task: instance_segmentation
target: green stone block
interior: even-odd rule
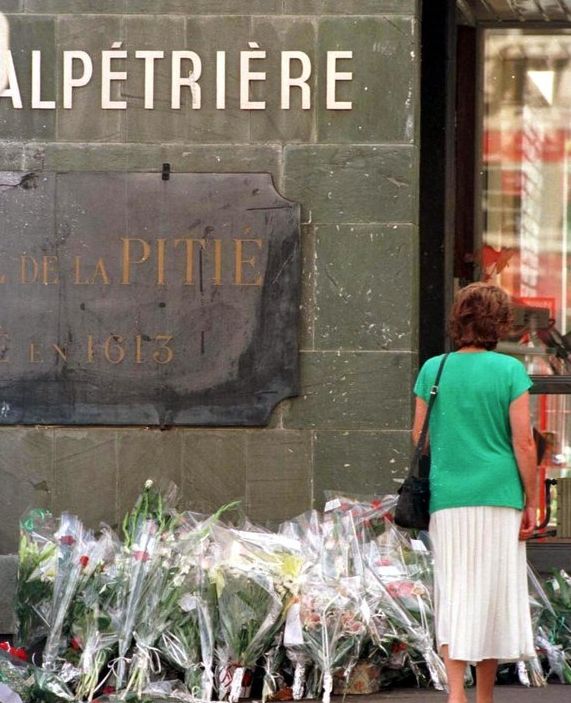
[[[0,494],[0,513],[2,517],[0,524],[0,553],[17,552],[19,539],[19,521],[23,514],[31,507],[50,508],[54,481],[52,456],[53,440],[53,430],[45,428],[35,428],[5,427],[0,430],[0,480],[2,487]]]
[[[261,70],[266,72],[267,78],[264,82],[254,82],[252,88],[252,99],[266,101],[266,110],[252,110],[251,115],[251,141],[261,142],[302,143],[316,141],[317,98],[316,29],[313,20],[306,18],[265,17],[252,19],[252,39],[258,43],[262,49],[267,51],[267,60],[252,63],[253,70]],[[311,60],[312,72],[308,82],[311,92],[311,110],[302,110],[301,92],[300,88],[292,88],[290,95],[290,109],[281,109],[281,51],[304,51]],[[299,61],[292,61],[290,74],[294,77],[300,75],[301,66]]]
[[[16,633],[17,627],[16,616],[14,606],[16,595],[18,576],[18,567],[19,563],[17,554],[4,554],[0,556],[0,632],[7,634],[11,634]]]
[[[56,516],[65,511],[77,515],[89,528],[97,528],[102,521],[113,526],[117,524],[117,480],[116,431],[111,429],[56,429],[54,458],[55,484],[53,499],[53,509]]]
[[[94,144],[52,143],[38,144],[30,143],[25,146],[24,169],[40,169],[58,171],[74,170],[81,171],[115,171],[160,172],[164,162],[171,163],[172,179],[179,173],[200,171],[221,173],[244,172],[271,172],[276,182],[279,174],[281,149],[277,146],[233,145],[208,146],[204,145],[172,144],[135,145],[129,144]]]
[[[1,98],[0,103],[0,136],[4,139],[12,139],[27,140],[31,139],[46,140],[53,139],[55,134],[56,110],[31,109],[31,70],[32,50],[40,50],[42,54],[41,99],[46,100],[56,99],[55,24],[55,19],[47,17],[28,17],[21,15],[15,15],[8,18],[10,30],[10,44],[23,107],[22,109],[14,108],[11,98]]]
[[[190,17],[194,15],[240,15],[269,14],[282,13],[282,0],[146,0],[127,0],[126,12],[141,13],[184,14]]]
[[[337,61],[337,70],[354,74],[351,81],[339,81],[336,90],[336,100],[352,102],[352,110],[326,110],[326,91],[320,90],[318,120],[318,141],[325,143],[413,143],[416,137],[418,108],[420,98],[418,74],[420,64],[419,37],[414,19],[409,17],[376,17],[356,18],[330,17],[319,22],[319,76],[327,76],[327,51],[353,51],[353,58]]]
[[[13,170],[19,171],[25,169],[24,144],[19,142],[0,142],[0,170],[10,171]]]
[[[419,11],[418,0],[303,0],[284,0],[283,10],[285,14],[328,15],[355,15],[392,14],[411,14]]]
[[[3,12],[9,13],[22,11],[23,7],[23,0],[0,0],[0,11]]]
[[[63,97],[58,97],[58,106],[57,137],[58,141],[94,142],[121,142],[125,140],[125,110],[101,110],[101,68],[96,65],[96,58],[102,50],[109,50],[113,43],[126,40],[121,17],[99,17],[93,15],[58,17],[58,62],[61,67],[63,60],[63,50],[84,50],[94,58],[93,76],[88,85],[73,90],[73,107],[69,109],[62,109]],[[111,97],[115,100],[121,100],[125,89],[123,82],[112,82]],[[124,70],[125,61],[114,61],[113,70]],[[62,91],[61,81],[58,90]]]
[[[309,224],[301,227],[302,271],[302,285],[300,311],[301,322],[299,342],[302,350],[314,350],[315,320],[317,315],[315,290],[316,270],[316,239],[315,228]]]
[[[240,430],[188,430],[183,432],[182,477],[183,496],[184,504],[194,510],[201,512],[211,512],[233,501],[243,499],[246,493],[245,432]]]
[[[411,354],[386,352],[301,352],[301,387],[300,396],[284,404],[283,423],[286,428],[294,428],[382,430],[398,430],[410,427],[413,359]]]
[[[122,14],[125,10],[126,6],[130,0],[24,0],[25,11],[32,13],[41,13],[45,14],[52,13],[73,14],[71,13],[108,14]]]
[[[247,516],[254,521],[275,529],[281,522],[295,517],[307,511],[311,506],[311,483],[296,484],[287,479],[275,481],[257,481],[248,485],[247,489],[246,510]]]
[[[182,432],[178,430],[163,431],[156,429],[133,428],[117,431],[118,481],[118,507],[120,520],[131,509],[144,487],[146,480],[153,480],[159,489],[167,490],[172,483],[180,490],[182,479]]]
[[[260,522],[269,522],[273,524],[295,516],[310,509],[312,501],[312,441],[311,432],[302,432],[278,430],[261,430],[247,433],[246,448],[247,478],[246,495],[246,512],[251,519]]]
[[[184,103],[181,110],[171,110],[171,64],[170,51],[186,49],[185,21],[183,17],[164,17],[155,15],[130,17],[124,18],[124,28],[126,39],[126,46],[132,49],[125,66],[128,76],[126,94],[127,107],[126,116],[126,142],[155,142],[184,141],[188,126],[189,108]],[[161,50],[165,52],[165,57],[154,62],[154,109],[144,109],[145,63],[142,59],[136,59],[134,50]]]
[[[246,432],[246,451],[247,481],[249,485],[258,481],[268,481],[289,479],[293,482],[310,482],[311,476],[311,444],[312,440],[310,431],[287,431],[282,429],[270,430],[265,429]]]
[[[411,348],[416,305],[416,278],[417,274],[416,255],[417,242],[414,228],[409,225],[318,225],[316,229],[316,285],[315,348],[324,350],[341,349],[366,350],[407,350]]]
[[[251,18],[242,16],[231,17],[188,17],[187,22],[187,47],[201,55],[203,72],[200,82],[202,89],[202,106],[200,110],[191,110],[189,103],[184,110],[186,121],[186,140],[193,143],[248,143],[250,139],[250,113],[240,109],[239,88],[239,79],[240,51],[247,50],[251,27]],[[226,109],[216,109],[216,53],[219,49],[226,51]]]
[[[325,501],[325,492],[330,491],[342,494],[376,497],[396,493],[402,479],[406,474],[410,456],[410,431],[359,432],[316,431],[314,450],[314,485],[315,507],[321,509]]]
[[[285,165],[284,188],[286,197],[302,203],[303,220],[315,223],[327,223],[414,222],[416,217],[416,198],[417,182],[415,148],[406,146],[362,145],[343,146],[323,145],[291,145],[285,147]]]

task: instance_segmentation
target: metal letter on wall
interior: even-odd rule
[[[297,337],[300,281],[299,206],[278,195],[269,174],[171,174],[169,181],[154,173],[0,173],[0,424],[264,425],[275,405],[298,390],[298,358]]]

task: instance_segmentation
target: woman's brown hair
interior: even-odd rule
[[[460,290],[457,294],[450,314],[449,330],[452,340],[456,347],[474,346],[490,350],[495,349],[500,338],[506,335],[512,323],[512,314],[508,295],[499,287],[485,283],[473,283]]]

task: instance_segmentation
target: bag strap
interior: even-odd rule
[[[431,389],[425,417],[420,436],[414,452],[411,464],[411,475],[415,475],[418,471],[422,450],[425,446],[429,425],[430,414],[438,393],[440,380],[444,366],[451,352],[447,352],[443,357],[438,369],[434,384]]]

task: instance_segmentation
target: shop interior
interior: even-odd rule
[[[571,548],[571,18],[571,0],[535,0],[531,2],[511,2],[507,0],[460,0],[440,5],[447,22],[439,30],[432,11],[425,6],[423,18],[423,98],[421,176],[420,255],[421,259],[420,360],[446,349],[446,313],[455,289],[472,281],[485,280],[501,286],[511,296],[514,306],[514,325],[508,337],[500,343],[498,350],[521,359],[535,383],[532,390],[533,426],[538,456],[538,483],[541,496],[536,535],[529,550],[540,563],[569,568]]]

